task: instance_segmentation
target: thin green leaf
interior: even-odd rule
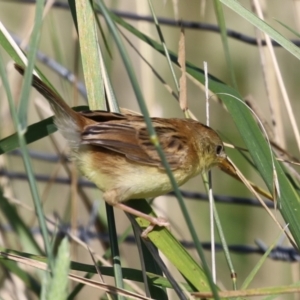
[[[27,251],[29,251],[32,253],[42,254],[44,253],[37,243],[32,234],[20,216],[17,210],[16,209],[8,200],[2,193],[2,191],[0,188],[0,208],[8,222],[13,229],[17,234],[21,243],[23,248]]]
[[[284,27],[291,32],[296,36],[299,38],[300,38],[300,33],[297,31],[288,26],[279,20],[275,20]]]
[[[176,91],[179,92],[180,89],[178,80],[175,73],[172,63],[170,59],[168,49],[161,29],[157,18],[151,0],[148,0],[149,5],[154,21],[162,46],[164,48],[165,56],[167,60],[172,76],[173,79],[176,87]]]
[[[33,172],[31,161],[29,156],[24,137],[26,130],[23,126],[27,125],[26,124],[26,114],[22,115],[23,120],[23,124],[21,124],[15,108],[7,77],[4,68],[1,56],[0,59],[0,75],[2,79],[3,85],[5,89],[9,103],[10,111],[13,117],[14,125],[17,130],[18,142],[22,151],[23,156],[23,160],[29,183],[30,188],[38,219],[41,230],[45,248],[49,259],[50,268],[52,268],[53,262],[52,250],[51,250],[49,238],[45,220],[38,191],[37,186]],[[14,42],[12,40],[15,50],[17,48]],[[6,28],[1,28],[3,32]],[[34,33],[37,34],[37,31]]]
[[[111,86],[109,82],[100,47],[98,42],[98,38],[96,28],[95,14],[92,1],[80,0],[76,1],[76,10],[81,53],[83,70],[86,84],[89,106],[91,110],[96,110],[98,109],[107,110],[106,101],[104,94],[104,81],[106,87],[109,92],[109,99],[113,99],[110,101],[115,104],[114,107],[117,110],[116,100],[112,92]],[[124,288],[121,264],[121,260],[119,256],[119,252],[115,222],[113,208],[106,203],[105,205],[109,227],[109,233],[114,265],[116,286],[119,288]],[[125,298],[122,296],[118,295],[118,299],[121,300]]]
[[[38,297],[40,295],[41,287],[39,283],[34,277],[29,274],[29,272],[24,270],[20,268],[16,262],[7,260],[1,260],[1,263],[2,267],[9,271],[20,279],[21,279],[25,286]]]
[[[251,271],[246,278],[243,283],[241,287],[241,289],[247,289],[250,284],[253,280],[255,276],[261,268],[264,263],[273,249],[275,246],[276,248],[276,241],[267,249],[267,250],[259,260],[258,262]],[[280,234],[276,240],[277,240],[279,239],[282,234],[281,232]]]
[[[215,13],[217,17],[218,23],[220,30],[225,58],[227,63],[227,67],[229,71],[230,76],[231,84],[236,90],[237,88],[237,84],[231,57],[229,49],[227,34],[226,23],[225,25],[225,20],[220,0],[214,0]]]
[[[259,29],[267,34],[274,40],[293,55],[299,60],[300,58],[300,49],[290,41],[284,37],[277,31],[274,29],[264,21],[259,18],[251,12],[242,6],[238,1],[234,0],[220,0],[220,1],[231,9],[249,22]]]
[[[36,9],[35,14],[34,25],[32,33],[30,40],[29,47],[27,67],[25,70],[24,79],[21,92],[20,103],[18,110],[18,118],[23,131],[27,126],[27,117],[28,107],[30,96],[29,98],[31,88],[32,74],[35,62],[36,55],[39,43],[40,37],[40,31],[42,27],[43,11],[45,0],[38,0],[36,3]]]
[[[44,256],[40,256],[15,250],[3,248],[0,247],[0,261],[11,261],[6,254],[12,254],[17,255],[21,257],[27,258],[41,262],[47,263],[47,258]],[[156,274],[151,273],[147,273],[148,279],[153,285],[163,288],[172,288],[171,284],[169,283],[167,279],[163,277]],[[89,273],[93,274],[97,274],[97,271],[94,265],[90,265],[82,263],[71,261],[70,270]],[[122,268],[123,274],[126,279],[138,282],[143,282],[143,276],[141,271],[136,269],[126,268]],[[106,267],[100,266],[98,267],[100,270],[102,275],[107,276],[114,277],[114,271],[113,267]],[[187,291],[192,292],[194,291],[187,283],[181,283]],[[203,277],[197,277],[195,281],[201,281]],[[194,272],[193,274],[196,276],[200,274]],[[210,291],[206,287],[205,291]]]
[[[47,277],[48,273],[45,274],[47,279],[46,283],[43,286],[42,296],[41,299],[50,300],[54,299],[59,300],[65,300],[68,295],[68,276],[70,264],[70,256],[69,251],[70,253],[69,244],[66,236],[61,243],[59,247],[58,254],[54,265],[52,277],[48,276]]]
[[[92,1],[82,0],[75,1],[76,5],[76,9],[78,26],[78,30],[82,63],[88,98],[89,104],[90,109],[94,110],[98,109],[107,110],[104,93],[103,80],[102,73],[100,68],[101,64],[100,52],[96,27],[94,11],[92,5]]]
[[[53,122],[53,118],[51,117],[49,118],[48,118],[33,124],[27,127],[27,130],[24,136],[27,144],[29,144],[39,140],[57,131],[57,129]],[[0,141],[0,155],[9,152],[18,148],[19,148],[19,144],[17,132],[1,140]],[[88,107],[86,106],[80,106],[72,108],[76,111],[83,111],[88,109]]]

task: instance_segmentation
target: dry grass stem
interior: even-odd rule
[[[284,231],[285,233],[292,245],[296,247],[295,245],[296,245],[292,236],[287,230],[284,230],[284,226],[281,225],[277,220],[275,216],[272,212],[267,206],[263,200],[258,193],[251,184],[243,175],[240,171],[230,159],[228,158],[229,161],[232,165],[235,170],[237,175],[240,179],[245,185],[255,196],[259,201],[273,220],[280,230]]]
[[[181,72],[180,83],[179,81],[180,89],[180,94],[179,102],[181,110],[184,112],[188,109],[187,92],[186,71],[186,67],[185,46],[185,35],[184,30],[185,29],[181,28],[179,44],[178,51],[178,63],[180,67]]]
[[[91,287],[105,291],[105,292],[123,296],[128,297],[131,299],[144,300],[150,300],[152,299],[126,290],[117,288],[113,286],[103,283],[97,282],[93,280],[88,279],[69,273],[69,279],[73,280],[73,281],[81,283]],[[37,261],[33,259],[27,258],[13,254],[6,253],[4,252],[0,252],[0,255],[5,258],[9,260],[13,261],[38,269],[46,271],[47,269],[47,264],[43,262]]]

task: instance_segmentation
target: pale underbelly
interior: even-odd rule
[[[80,171],[90,180],[95,183],[100,190],[104,192],[112,190],[117,190],[120,197],[119,201],[125,201],[130,199],[151,198],[168,193],[173,190],[169,177],[164,171],[156,167],[131,162],[129,164],[125,157],[116,156],[114,161],[110,161],[109,164],[98,161],[98,162],[91,160],[91,156],[86,152],[80,154],[80,156],[76,158]],[[190,172],[185,172],[176,169],[173,174],[177,183],[179,186],[186,182],[194,174],[187,174]]]

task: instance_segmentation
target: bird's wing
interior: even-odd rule
[[[82,136],[82,144],[86,144],[101,147],[124,155],[130,160],[139,163],[155,166],[162,168],[161,160],[158,153],[149,136],[143,117],[135,116],[130,116],[123,119],[114,120],[105,122],[96,123],[85,127]],[[181,166],[187,154],[187,136],[181,136],[176,127],[172,123],[172,121],[168,121],[153,117],[152,122],[157,134],[161,146],[170,165],[171,169],[175,170]]]

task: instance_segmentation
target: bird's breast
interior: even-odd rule
[[[122,197],[121,201],[125,201],[130,199],[151,198],[168,193],[173,189],[169,177],[164,169],[134,162],[128,160],[125,156],[105,150],[95,152],[91,147],[87,147],[74,155],[78,166],[82,174],[94,183],[101,191],[105,192],[110,190],[117,189]],[[176,181],[179,186],[186,182],[190,178],[196,175],[193,168],[184,169],[180,168],[172,171]]]

